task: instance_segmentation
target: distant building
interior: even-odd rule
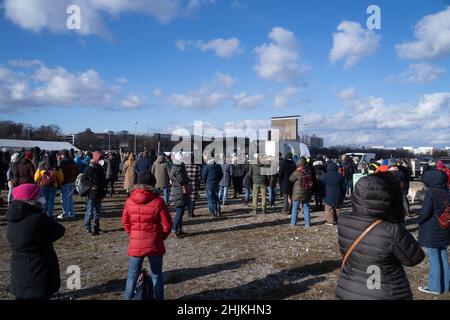
[[[306,135],[307,134],[300,136],[300,142],[304,143],[305,144],[309,147],[316,148],[323,148],[324,144],[324,139],[313,134],[312,136]]]

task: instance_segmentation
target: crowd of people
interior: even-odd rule
[[[283,202],[280,214],[290,215],[290,226],[299,226],[299,213],[303,216],[304,228],[311,227],[311,211],[324,211],[325,226],[338,226],[339,244],[342,255],[348,259],[342,267],[336,291],[337,299],[412,299],[412,292],[403,267],[418,265],[425,257],[422,247],[426,248],[430,266],[428,284],[420,287],[420,291],[432,294],[449,293],[450,275],[447,249],[449,244],[450,230],[442,225],[449,201],[450,170],[440,161],[423,172],[422,180],[427,189],[421,210],[418,215],[419,237],[418,242],[405,227],[405,217],[413,215],[407,198],[412,168],[408,159],[387,159],[368,163],[356,157],[343,156],[337,160],[323,155],[307,158],[290,153],[280,154],[278,159],[261,154],[255,154],[253,158],[222,154],[205,156],[201,164],[194,163],[194,155],[180,152],[158,154],[153,150],[145,150],[139,154],[107,152],[46,151],[35,149],[12,153],[3,149],[0,158],[1,190],[8,190],[7,237],[11,247],[11,291],[17,299],[46,299],[59,290],[60,283],[58,261],[52,243],[64,236],[65,229],[54,217],[56,195],[60,189],[61,213],[55,217],[61,220],[74,218],[76,214],[73,197],[76,192],[85,198],[84,231],[95,236],[101,235],[102,200],[116,193],[115,184],[123,175],[123,188],[127,195],[122,217],[124,229],[129,235],[129,270],[124,297],[131,300],[145,257],[149,259],[155,299],[164,299],[163,270],[164,241],[171,235],[180,240],[187,234],[183,229],[183,219],[186,211],[193,218],[199,203],[200,191],[204,186],[208,211],[212,219],[220,217],[231,199],[241,199],[243,206],[248,206],[254,215],[276,212],[275,205],[277,199]],[[367,284],[367,270],[368,266],[378,266],[381,273],[381,290],[371,290]],[[346,199],[351,199],[352,210],[340,214]],[[278,165],[275,171],[268,170],[276,160]],[[175,210],[174,219],[170,214],[169,207]]]

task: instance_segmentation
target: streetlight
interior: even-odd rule
[[[136,148],[136,144],[137,130],[137,126],[138,122],[136,120],[135,122],[135,130],[134,145],[134,152],[135,156],[137,152]]]

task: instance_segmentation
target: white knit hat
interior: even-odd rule
[[[183,154],[180,150],[178,153],[177,151],[174,155],[174,161],[180,163],[184,162],[183,161]]]
[[[19,153],[15,152],[17,153],[14,153],[11,157],[11,162],[14,163],[19,159]]]

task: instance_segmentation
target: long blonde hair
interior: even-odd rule
[[[133,153],[129,153],[131,154],[129,155],[127,160],[128,164],[128,165],[132,165],[134,166],[136,162],[135,155]]]

